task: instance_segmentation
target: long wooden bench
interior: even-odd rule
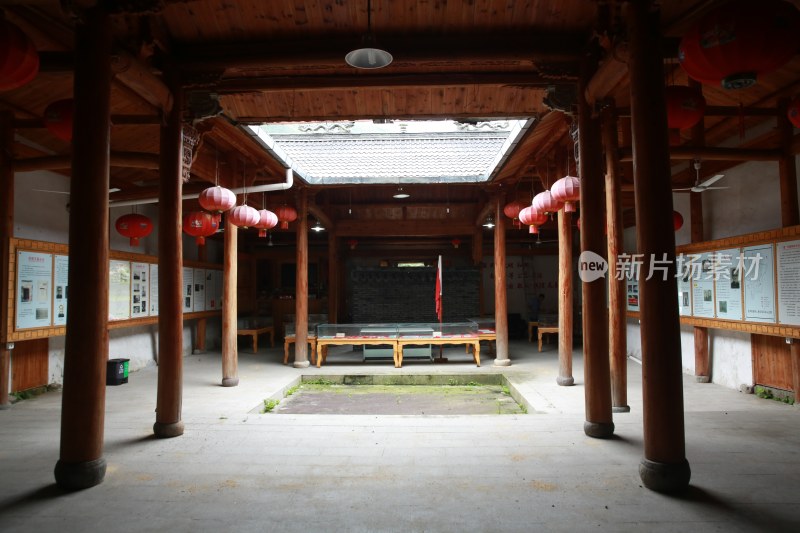
[[[262,323],[244,320],[245,321],[240,321],[237,327],[237,336],[251,336],[252,338],[253,353],[257,353],[258,349],[258,336],[262,334],[269,334],[271,347],[275,347],[274,336],[274,328],[272,324]]]
[[[284,356],[283,363],[284,365],[288,364],[289,356],[289,351],[290,345],[296,343],[296,335],[292,334],[287,334],[284,339]],[[315,334],[309,334],[307,338],[308,343],[311,349],[311,365],[316,364],[317,340]]]

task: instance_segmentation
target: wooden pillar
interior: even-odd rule
[[[103,8],[91,8],[84,11],[75,28],[74,117],[72,146],[71,203],[69,218],[69,285],[80,304],[71,306],[73,311],[67,316],[62,404],[60,455],[54,472],[56,482],[62,489],[75,490],[96,486],[103,481],[106,469],[103,453],[106,366],[108,359],[109,211],[108,200],[110,171],[111,23]]]
[[[238,273],[238,228],[230,220],[230,216],[225,216],[224,256],[223,271],[222,320],[222,386],[228,387],[237,386],[239,382],[238,371],[237,326],[238,310],[238,297],[237,293]]]
[[[153,430],[156,437],[169,438],[183,435],[184,425],[181,419],[183,359],[183,292],[182,203],[182,91],[176,78],[170,84],[176,102],[166,117],[160,132],[160,163],[158,215],[159,219],[158,244],[159,257],[158,282],[159,313],[158,318],[158,374],[156,420]]]
[[[618,124],[614,102],[606,102],[602,112],[602,134],[606,160],[605,193],[607,244],[609,291],[608,299],[609,323],[609,355],[610,363],[612,412],[630,412],[627,400],[627,312],[625,278],[618,271],[617,259],[623,252],[623,226],[621,202],[621,184],[619,172],[620,166],[618,151]]]
[[[651,2],[639,1],[626,3],[626,18],[630,48],[629,60],[637,234],[637,250],[644,256],[639,277],[643,388],[644,458],[639,467],[640,476],[645,486],[658,492],[673,492],[685,489],[690,481],[690,468],[685,456],[685,439],[682,370],[675,258],[675,245],[669,152],[659,22]],[[666,272],[656,271],[646,280],[653,259],[666,262]]]
[[[194,353],[204,353],[206,350],[206,335],[207,319],[203,318],[197,320]],[[207,259],[207,248],[205,243],[198,246],[198,260],[205,262]],[[207,286],[205,290],[208,290]]]
[[[8,280],[10,259],[9,254],[9,242],[13,235],[14,205],[14,174],[12,163],[14,135],[13,124],[13,113],[9,111],[0,111],[0,215],[3,219],[0,223],[0,302],[3,302],[0,323],[0,410],[11,407],[9,395],[10,385],[10,366],[11,352],[8,348],[7,332],[10,330],[13,318],[8,312],[9,291]]]
[[[580,194],[581,218],[579,270],[582,274],[584,379],[586,420],[584,424],[585,435],[597,438],[610,438],[614,431],[611,401],[608,332],[606,302],[606,282],[603,276],[592,279],[584,274],[584,264],[603,260],[607,253],[604,231],[605,221],[605,203],[600,121],[592,116],[592,109],[585,100],[585,81],[578,85],[578,111],[580,164],[579,169],[581,181]]]
[[[508,328],[507,305],[506,272],[506,249],[505,216],[503,212],[504,200],[504,195],[498,195],[494,198],[495,206],[494,250],[495,294],[495,318],[496,340],[496,358],[494,362],[494,366],[509,366],[511,363],[508,350]]]
[[[339,290],[339,256],[338,241],[335,229],[331,227],[328,236],[328,266],[329,270],[328,275],[328,323],[337,323]]]
[[[702,327],[694,327],[695,380],[699,383],[707,383],[711,381],[710,375],[711,367],[708,328]],[[690,230],[692,243],[702,242],[704,238],[704,229],[702,193],[690,192]],[[702,120],[691,128],[691,145],[700,147],[705,145],[705,130],[704,121]],[[689,78],[689,86],[697,88],[702,91],[702,84]]]
[[[800,210],[798,206],[798,193],[796,161],[791,148],[793,137],[793,127],[787,116],[788,98],[783,98],[779,101],[778,110],[778,128],[781,148],[784,152],[779,161],[779,171],[782,227],[794,226],[800,224]]]
[[[795,400],[794,406],[800,409],[800,339],[791,339],[790,348],[793,382],[793,388]]]
[[[303,190],[298,195],[297,245],[296,286],[295,298],[296,306],[296,335],[294,368],[305,368],[309,366],[307,337],[308,319],[308,198]]]
[[[575,383],[572,371],[573,333],[573,295],[572,240],[571,214],[561,209],[558,213],[558,244],[559,248],[558,301],[559,311],[558,315],[559,329],[559,374],[557,378],[558,385],[565,386],[571,386]]]

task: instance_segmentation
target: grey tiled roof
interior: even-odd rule
[[[399,182],[430,181],[470,181],[485,180],[499,157],[501,148],[508,136],[508,132],[471,132],[467,133],[429,133],[336,135],[273,135],[276,145],[280,146],[310,181],[327,183],[353,181]]]

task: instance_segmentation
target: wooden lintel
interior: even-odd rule
[[[670,147],[670,159],[675,160],[688,160],[699,159],[707,161],[777,161],[781,156],[781,150],[775,149],[730,148],[718,147],[693,147],[679,146],[681,147]],[[620,161],[625,162],[629,162],[633,160],[631,147],[620,148]]]
[[[147,125],[161,125],[161,117],[154,115],[112,115],[111,120],[112,126]],[[43,119],[35,118],[28,119],[16,118],[13,124],[15,129],[37,129],[46,128]]]
[[[773,117],[778,115],[776,108],[750,107],[722,106],[707,106],[704,112],[704,116],[709,117],[713,116],[732,117],[764,116],[769,117]],[[630,108],[617,108],[618,116],[623,117],[630,117]]]
[[[477,216],[475,220],[474,225],[480,227],[484,223],[486,219],[492,211],[494,207],[491,201],[485,204]]]

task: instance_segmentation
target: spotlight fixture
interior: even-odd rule
[[[348,53],[345,58],[346,63],[353,67],[361,69],[376,69],[386,67],[392,62],[393,58],[391,54],[377,47],[375,36],[371,29],[371,2],[368,0],[367,4],[368,20],[368,32],[362,36],[362,46]]]
[[[315,223],[311,228],[312,231],[319,232],[324,231],[325,229],[321,224],[319,220],[318,219]]]
[[[403,199],[408,198],[411,196],[409,194],[405,193],[402,187],[398,187],[397,191],[393,196],[393,198],[398,199]]]
[[[483,226],[487,228],[491,228],[495,227],[495,224],[492,216],[490,214]]]

